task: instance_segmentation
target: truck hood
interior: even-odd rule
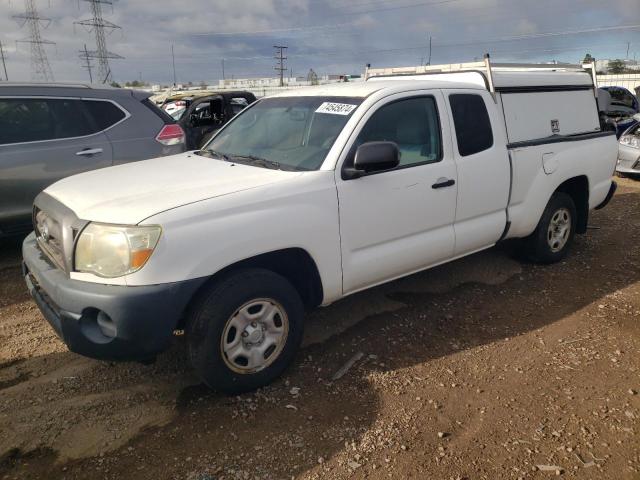
[[[158,158],[91,171],[63,179],[47,188],[45,192],[73,210],[80,219],[114,224],[136,224],[157,213],[195,202],[271,184],[302,175],[297,172],[288,172],[232,163],[191,153]]]

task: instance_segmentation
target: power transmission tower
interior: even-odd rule
[[[278,64],[274,67],[277,72],[279,72],[279,76],[280,80],[279,84],[281,87],[284,86],[284,76],[283,78],[284,73],[287,69],[285,65],[285,60],[288,58],[284,56],[285,50],[289,47],[283,46],[275,45],[274,47],[276,50],[276,54],[275,58],[278,60]]]
[[[29,38],[22,40],[18,40],[19,43],[29,43],[31,52],[31,76],[33,80],[41,80],[47,82],[51,82],[55,80],[43,45],[54,45],[54,42],[43,39],[40,32],[40,27],[46,28],[51,24],[51,19],[39,17],[35,3],[35,0],[25,0],[25,14],[14,16],[21,28],[27,25],[29,32]]]
[[[0,58],[1,56],[4,72],[4,76],[6,81],[10,80],[9,79],[8,77],[6,65],[4,51],[3,46],[1,40],[0,43]]]
[[[318,76],[314,70],[312,69],[310,69],[306,77],[308,82],[310,82],[311,85],[318,85],[319,81]]]
[[[87,69],[89,75],[90,81],[90,83],[93,83],[93,78],[92,71],[93,65],[91,61],[91,57],[86,45],[85,43],[84,45],[84,49],[79,52],[80,53],[79,57],[83,60],[83,68]]]
[[[108,83],[111,78],[111,71],[109,63],[109,59],[122,59],[124,57],[108,51],[106,43],[106,35],[105,30],[111,32],[116,29],[121,29],[121,27],[111,22],[104,19],[102,15],[102,4],[113,5],[112,0],[83,0],[90,4],[92,18],[75,22],[73,23],[87,27],[89,32],[94,31],[96,42],[96,50],[87,52],[88,58],[96,58],[98,61],[98,66],[97,79],[98,83]]]

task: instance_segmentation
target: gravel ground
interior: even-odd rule
[[[68,352],[29,299],[20,276],[18,242],[3,243],[0,252],[0,478],[135,479],[383,479],[538,479],[554,477],[588,479],[640,479],[640,208],[640,182],[623,179],[610,207],[593,215],[588,235],[577,238],[572,255],[560,264],[544,267],[519,262],[509,244],[358,295],[314,313],[309,320],[304,347],[282,380],[256,393],[237,397],[220,396],[202,387],[187,366],[182,338],[153,365],[117,364],[86,359]],[[335,372],[352,359],[358,359],[342,378],[332,381]]]

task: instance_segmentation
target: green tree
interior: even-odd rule
[[[626,70],[626,66],[623,60],[619,59],[614,59],[616,60],[611,60],[608,64],[608,73],[615,74],[620,74],[625,72]]]
[[[582,63],[586,64],[587,63],[593,63],[595,59],[594,58],[590,53],[587,53],[584,58],[582,62]]]
[[[111,86],[115,88],[121,88],[121,85],[118,83],[114,81],[113,80],[110,84],[110,86]]]

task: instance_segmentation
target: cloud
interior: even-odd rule
[[[566,35],[549,38],[531,38],[496,41],[502,38],[541,32],[560,32],[600,26],[640,24],[640,2],[636,0],[535,0],[452,0],[445,3],[440,0],[238,0],[187,0],[180,2],[165,0],[121,0],[104,9],[104,18],[123,27],[107,36],[108,49],[127,58],[110,62],[115,79],[122,81],[137,79],[167,83],[172,80],[171,45],[175,47],[178,81],[215,81],[222,76],[222,58],[225,58],[225,75],[239,77],[274,75],[273,44],[289,45],[287,65],[297,74],[304,75],[311,68],[320,73],[360,73],[365,62],[380,66],[418,64],[425,55],[429,35],[433,35],[433,63],[467,61],[489,50],[496,60],[541,61],[553,59],[575,61],[589,51],[598,58],[619,57],[626,55],[626,41],[632,42],[631,55],[636,51],[640,58],[640,29],[612,32]],[[57,80],[86,80],[88,76],[78,55],[86,42],[89,50],[96,49],[93,34],[73,23],[90,16],[87,3],[64,0],[36,0],[41,15],[55,19],[41,34],[57,44],[45,48]],[[0,37],[7,55],[7,67],[11,79],[27,79],[31,76],[28,44],[15,44],[28,33],[10,17],[23,9],[21,0],[0,0]]]
[[[538,32],[537,25],[531,21],[527,19],[522,19],[516,23],[513,33],[516,35],[523,35],[532,34]]]

